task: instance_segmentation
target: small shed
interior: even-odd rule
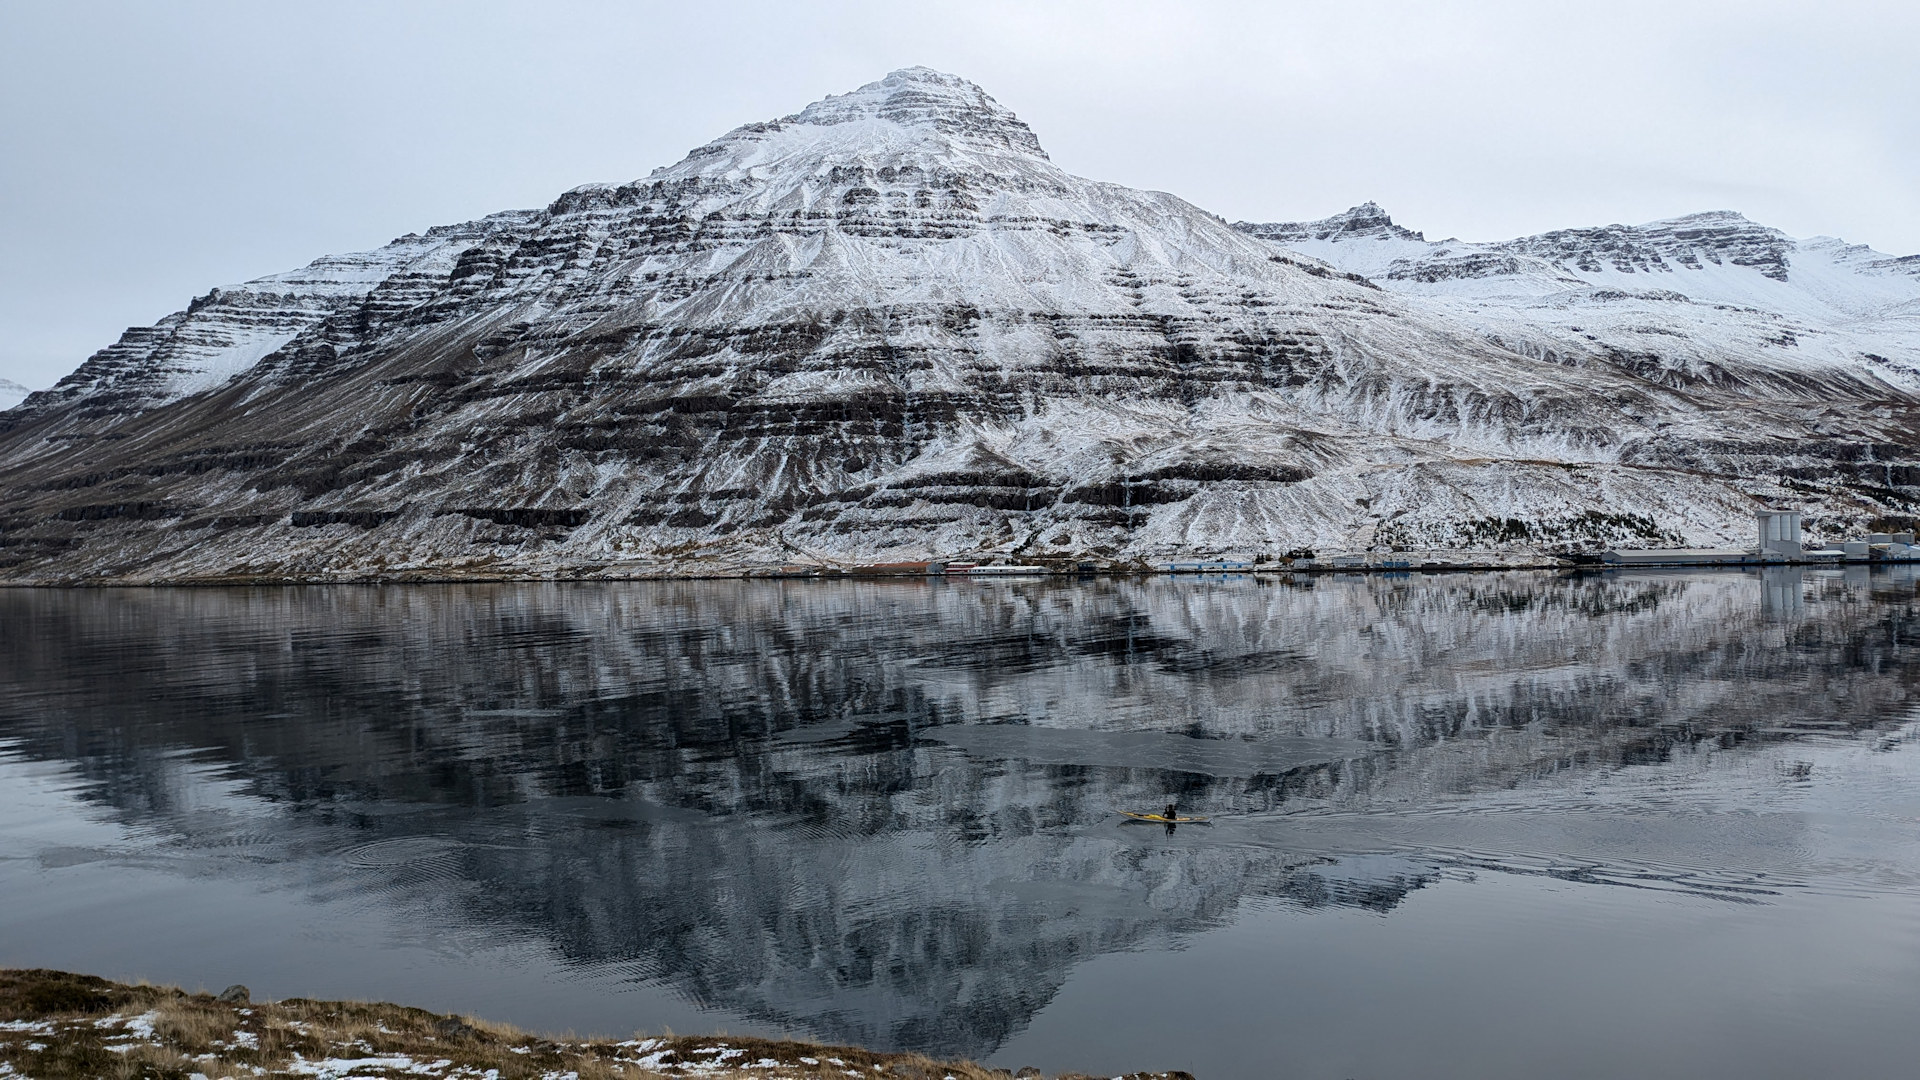
[[[1767,509],[1756,512],[1760,555],[1798,559],[1802,553],[1802,512],[1795,510]]]

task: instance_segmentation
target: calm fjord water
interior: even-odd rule
[[[1920,1057],[1920,597],[1911,571],[1847,571],[1209,580],[750,582],[0,592],[0,960],[268,994],[394,999],[550,1028],[785,1032],[1054,1069],[1189,1068],[1207,1080],[1235,1077],[1909,1076]],[[1215,821],[1169,834],[1116,816],[1172,800]]]

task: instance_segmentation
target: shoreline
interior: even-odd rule
[[[0,1075],[38,1080],[93,1080],[108,1076],[236,1080],[261,1077],[319,1077],[328,1080],[398,1076],[483,1080],[661,1080],[694,1076],[708,1080],[836,1080],[857,1076],[886,1080],[1005,1080],[1043,1076],[1038,1070],[989,1068],[970,1061],[942,1061],[913,1053],[892,1053],[799,1040],[714,1035],[637,1034],[624,1039],[533,1034],[506,1024],[387,1003],[293,999],[255,1002],[244,986],[231,987],[217,995],[45,969],[0,969]],[[1122,1074],[1112,1080],[1194,1080],[1188,1072],[1136,1072]],[[1053,1080],[1095,1080],[1087,1074],[1067,1071]]]
[[[1212,571],[1137,570],[987,575],[874,574],[842,572],[803,575],[749,573],[594,575],[498,575],[458,576],[449,574],[318,577],[250,576],[140,579],[0,580],[0,589],[95,589],[511,584],[605,584],[715,581],[837,583],[1045,583],[1158,578],[1218,579],[1225,577],[1261,577],[1314,576],[1496,573],[1518,571],[1586,572],[1627,567],[1582,567],[1555,563],[1461,566],[1270,568]],[[1742,569],[1724,566],[1711,569]]]
[[[1920,566],[1920,559],[1660,561],[1656,560],[1611,562],[1536,559],[1514,562],[1370,564],[1289,566],[1271,565],[1167,569],[1120,567],[1089,570],[1052,569],[1013,573],[963,573],[882,572],[837,568],[805,573],[783,573],[749,570],[702,573],[605,573],[589,569],[568,573],[503,573],[463,574],[444,570],[377,574],[305,575],[212,575],[191,577],[0,579],[0,589],[97,589],[509,584],[594,584],[715,581],[796,582],[1045,582],[1163,578],[1218,579],[1233,577],[1273,578],[1354,575],[1402,576],[1540,572],[1587,574],[1650,570],[1692,570],[1751,571],[1781,569],[1890,568],[1896,566]]]

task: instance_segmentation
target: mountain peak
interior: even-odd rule
[[[1691,213],[1650,223],[1649,226],[1686,223],[1717,223],[1755,225],[1753,221],[1740,212],[1731,210],[1712,210]]]
[[[1391,239],[1424,240],[1424,234],[1397,226],[1386,211],[1376,203],[1370,200],[1325,219],[1303,222],[1260,223],[1239,222],[1234,224],[1235,229],[1263,239],[1282,243],[1309,240],[1332,240]]]
[[[1757,223],[1735,211],[1720,210],[1695,213],[1634,226],[1618,225],[1560,230],[1497,244],[1503,250],[1539,256],[1589,272],[1608,266],[1626,273],[1656,269],[1668,261],[1689,269],[1700,269],[1703,263],[1748,266],[1777,281],[1788,281],[1791,241],[1783,232]]]
[[[1045,158],[1045,152],[1029,127],[972,81],[923,66],[902,68],[848,93],[827,96],[781,122],[825,126],[876,118],[906,127],[929,127],[946,135]]]
[[[1050,174],[1057,172],[1030,128],[971,81],[924,67],[909,67],[843,94],[830,95],[785,118],[746,124],[693,151],[678,164],[654,171],[649,180],[684,180],[696,177],[729,181],[764,178],[778,172],[795,175],[833,166],[873,168],[910,163],[920,167],[994,161],[999,169]],[[587,192],[603,185],[590,185],[575,191]]]

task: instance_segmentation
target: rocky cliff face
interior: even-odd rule
[[[1232,226],[1176,197],[1079,179],[1051,164],[1030,128],[968,81],[912,68],[777,121],[741,127],[639,182],[576,188],[540,211],[506,213],[210,294],[155,327],[136,330],[0,420],[0,573],[18,581],[673,573],[948,556],[1115,562],[1314,549],[1546,548],[1616,542],[1742,540],[1758,502],[1807,505],[1817,530],[1905,514],[1919,491],[1913,438],[1920,280],[1906,263],[1835,243],[1797,242],[1727,215],[1486,245],[1430,244],[1372,205],[1308,226]],[[1673,284],[1685,273],[1720,284],[1704,298]],[[1801,283],[1817,250],[1820,288]]]

